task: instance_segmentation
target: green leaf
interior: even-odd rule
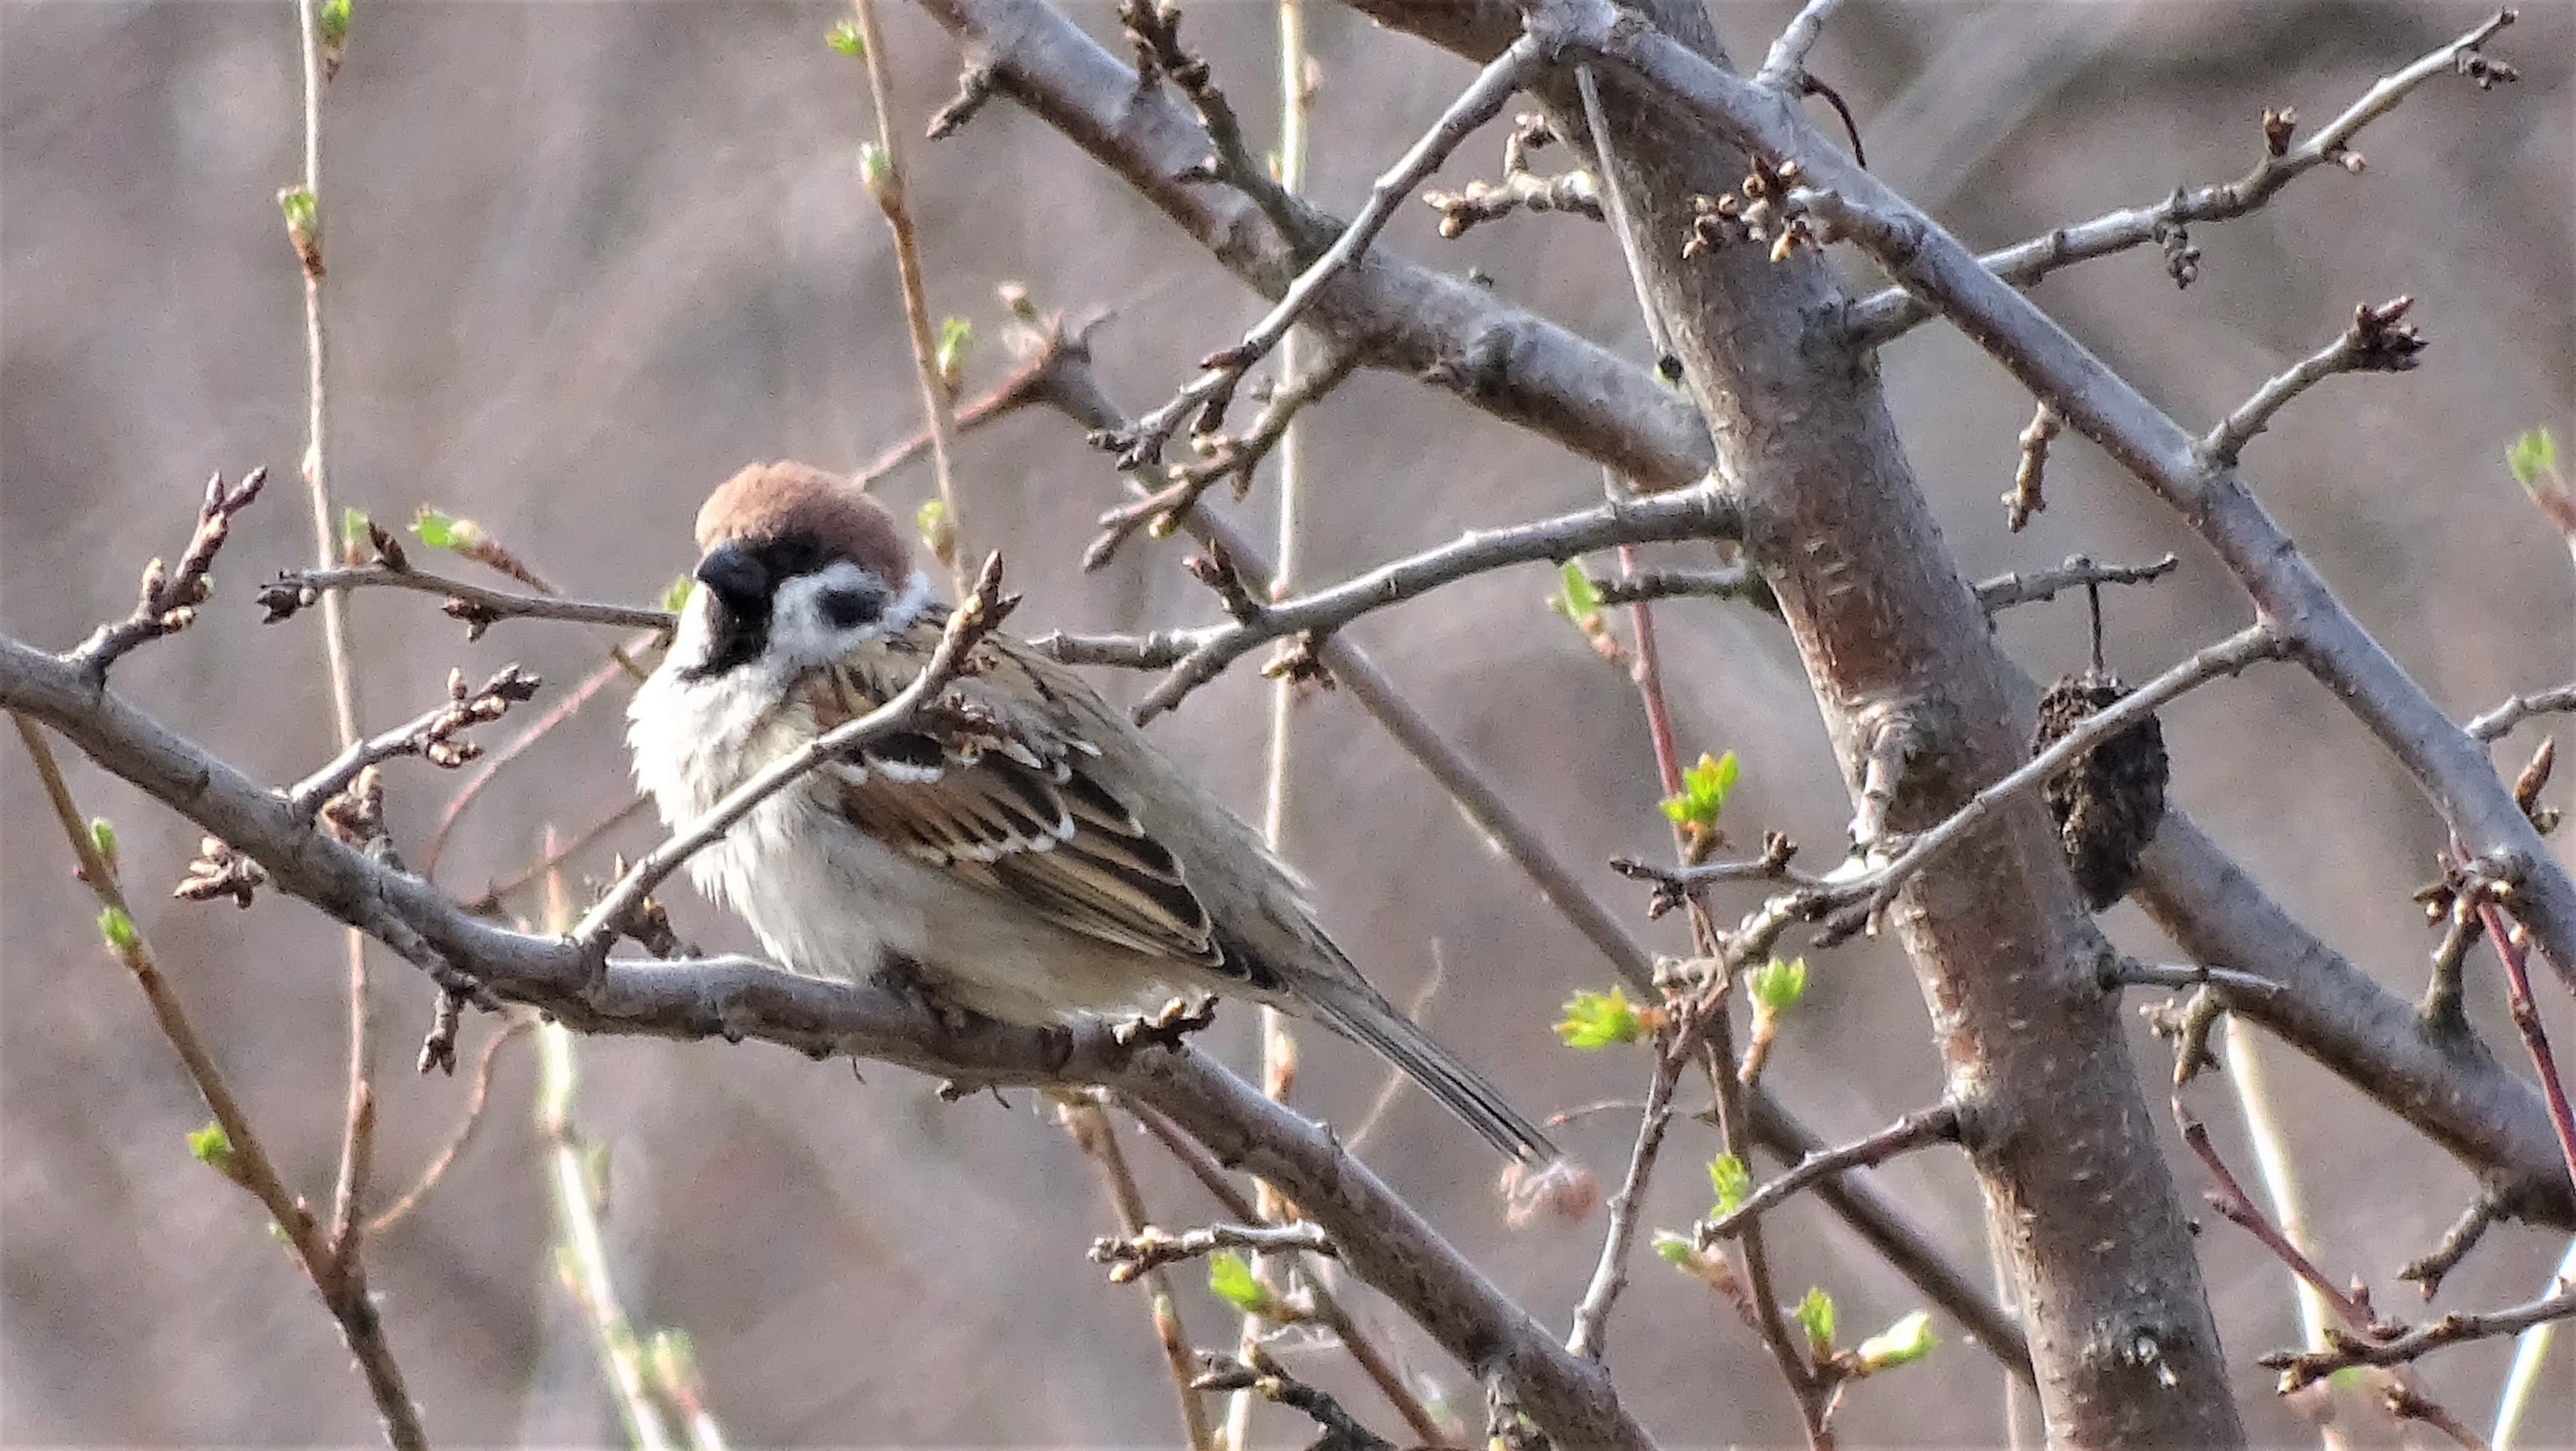
[[[1721,1216],[1731,1213],[1742,1204],[1751,1188],[1750,1172],[1738,1157],[1730,1153],[1721,1153],[1709,1162],[1708,1172],[1716,1198],[1714,1215]]]
[[[681,575],[662,594],[660,604],[664,610],[676,614],[684,608],[693,590],[695,581],[691,576]]]
[[[1646,1028],[1634,1004],[1627,1001],[1622,988],[1615,986],[1607,993],[1579,991],[1564,1006],[1565,1017],[1553,1026],[1565,1045],[1580,1050],[1596,1050],[1614,1043],[1635,1043]]]
[[[1919,1309],[1901,1318],[1883,1331],[1864,1340],[1856,1349],[1856,1355],[1867,1371],[1875,1372],[1921,1359],[1930,1353],[1937,1343],[1927,1312]]]
[[[2543,476],[2556,474],[2553,436],[2546,427],[2526,431],[2517,437],[2507,450],[2506,461],[2517,483],[2527,491],[2537,492],[2544,485]]]
[[[1600,608],[1598,594],[1580,563],[1569,559],[1561,566],[1561,590],[1546,601],[1550,608],[1581,628],[1588,630],[1596,623]]]
[[[227,1133],[219,1122],[211,1120],[201,1128],[185,1135],[190,1155],[199,1162],[228,1175],[234,1150]]]
[[[1270,1294],[1253,1273],[1244,1258],[1230,1251],[1220,1251],[1210,1255],[1208,1261],[1208,1284],[1212,1293],[1245,1314],[1261,1314],[1271,1301]]]
[[[1720,757],[1712,758],[1704,753],[1697,763],[1684,771],[1682,793],[1662,799],[1659,804],[1666,817],[1677,825],[1695,824],[1712,829],[1716,826],[1739,770],[1736,754],[1730,750]]]
[[[408,529],[428,547],[446,550],[461,550],[482,542],[482,532],[472,520],[458,517],[425,504],[417,512]]]
[[[1829,1296],[1819,1288],[1811,1287],[1793,1310],[1794,1316],[1814,1347],[1829,1352],[1834,1336],[1834,1308]]]
[[[1802,958],[1785,962],[1775,957],[1749,975],[1751,993],[1758,1009],[1775,1014],[1790,1008],[1802,997],[1807,979],[1807,966]]]
[[[934,358],[936,369],[943,382],[953,391],[957,386],[972,346],[972,325],[967,319],[946,316],[941,323]]]
[[[834,26],[827,37],[827,42],[833,50],[845,56],[856,58],[865,56],[864,40],[855,22],[850,19],[843,19]]]
[[[1688,1237],[1673,1231],[1658,1230],[1652,1242],[1656,1252],[1668,1262],[1678,1266],[1686,1265],[1697,1251],[1695,1246]]]
[[[351,15],[351,0],[324,0],[318,14],[318,34],[322,45],[337,49],[345,44]]]
[[[104,817],[93,818],[89,825],[89,834],[92,848],[113,873],[118,861],[117,838],[112,824]]]
[[[99,930],[107,945],[122,956],[131,957],[140,950],[140,939],[132,921],[124,910],[112,905],[103,908],[98,919]]]

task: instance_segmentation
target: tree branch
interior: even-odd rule
[[[366,587],[389,587],[447,596],[446,612],[468,624],[470,638],[477,638],[490,623],[503,618],[548,619],[669,633],[676,619],[669,611],[499,591],[387,563],[286,571],[259,591],[258,602],[269,611],[264,623],[283,621],[318,596]]]
[[[2181,190],[2159,205],[2116,212],[1982,256],[1977,261],[2008,285],[2026,288],[2060,267],[2126,250],[2193,222],[2233,220],[2260,208],[2297,176],[2329,162],[2354,172],[2363,168],[2348,144],[2366,124],[2392,111],[2415,87],[2436,76],[2461,70],[2461,63],[2515,17],[2509,8],[2395,73],[2378,79],[2355,103],[2295,150],[2274,142],[2272,132],[2289,135],[2278,116],[2266,133],[2266,153],[2247,176],[2228,184]],[[1933,316],[1934,308],[1899,286],[1852,304],[1844,316],[1849,336],[1857,345],[1881,345]]]
[[[1422,551],[1325,590],[1276,604],[1253,604],[1246,617],[1197,631],[1153,635],[1127,648],[1128,642],[1050,635],[1033,644],[1060,661],[1127,664],[1160,659],[1178,644],[1187,647],[1173,661],[1173,674],[1137,704],[1134,715],[1140,724],[1176,706],[1187,694],[1263,643],[1297,634],[1327,635],[1367,612],[1404,602],[1471,575],[1520,563],[1564,560],[1617,544],[1728,536],[1738,525],[1730,500],[1713,487],[1701,487],[1642,500],[1618,501],[1548,520],[1468,535],[1454,543]]]

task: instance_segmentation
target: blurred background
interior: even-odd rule
[[[870,125],[860,68],[825,46],[833,5],[361,4],[324,120],[333,477],[344,501],[392,522],[429,503],[475,519],[573,595],[650,603],[687,567],[698,499],[746,460],[790,457],[852,470],[918,425],[888,234],[853,165]],[[0,630],[57,649],[128,608],[140,564],[178,550],[207,475],[270,465],[273,494],[240,522],[198,627],[119,666],[119,688],[258,777],[292,781],[330,754],[318,619],[262,628],[248,586],[313,552],[295,467],[304,442],[300,281],[273,198],[299,167],[299,73],[289,5],[10,3],[0,22]],[[583,1041],[579,1126],[607,1148],[611,1248],[633,1317],[695,1338],[715,1411],[737,1443],[1172,1444],[1171,1395],[1137,1289],[1107,1286],[1082,1251],[1113,1219],[1095,1170],[1029,1094],[941,1105],[925,1079],[745,1046]],[[2343,328],[2355,304],[2410,293],[2432,349],[2416,372],[2326,382],[2248,450],[2250,481],[2399,660],[2460,716],[2571,673],[2569,554],[2503,470],[2505,444],[2576,400],[2571,10],[2535,5],[2490,48],[2524,78],[2491,94],[2442,78],[2361,137],[2367,173],[2315,172],[2249,220],[2194,230],[2201,280],[2177,293],[2151,247],[2058,275],[2037,296],[2087,343],[2196,429]],[[95,926],[23,755],[0,750],[1,1439],[59,1443],[374,1444],[373,1414],[332,1325],[244,1196],[189,1159],[183,1136],[207,1116]],[[1853,105],[1877,172],[1983,247],[2246,171],[2264,106],[2293,105],[2309,128],[2487,12],[2467,4],[1973,3],[1847,5],[1813,61]],[[1537,1114],[1640,1093],[1642,1057],[1561,1049],[1548,1024],[1609,969],[1350,702],[1322,693],[1298,708],[1290,843],[1346,949],[1399,1001],[1445,965],[1426,1022]],[[1001,100],[952,140],[912,151],[934,309],[976,323],[969,392],[1007,370],[996,284],[1022,281],[1043,308],[1115,310],[1094,343],[1107,386],[1131,411],[1154,404],[1263,305],[1071,144]],[[524,1040],[504,1054],[488,1124],[428,1205],[369,1249],[390,1337],[440,1443],[617,1440],[585,1333],[554,1278]],[[2194,694],[2165,713],[2178,801],[2335,946],[2411,998],[2433,941],[2409,899],[2441,837],[2416,791],[2321,689],[2277,668]],[[1354,633],[1623,909],[1644,901],[1600,864],[1670,850],[1634,691],[1542,603],[1553,577],[1529,567],[1372,618]],[[2019,537],[2000,518],[2029,399],[1967,343],[1935,325],[1888,348],[1883,367],[1920,476],[1970,574],[2180,552],[2176,576],[2112,600],[2111,665],[2136,680],[2243,621],[2239,593],[2161,508],[2082,441],[2057,445],[2046,511]],[[340,929],[288,899],[242,912],[161,900],[196,845],[193,828],[76,760],[81,805],[115,820],[143,927],[294,1183],[326,1199],[343,1095]],[[1363,374],[1310,415],[1310,579],[1599,498],[1596,469],[1402,378]],[[1088,577],[1075,558],[1118,481],[1062,418],[1028,413],[970,435],[959,459],[969,548],[1006,551],[1026,632],[1164,627],[1216,617],[1174,543],[1139,543]],[[1741,607],[1685,600],[1658,615],[1684,750],[1738,751],[1737,838],[1783,829],[1828,862],[1850,810],[1785,634]],[[2276,1047],[2264,1058],[2305,1191],[2314,1258],[2415,1313],[2393,1270],[2430,1247],[2476,1185],[2354,1093]],[[1821,1133],[1853,1137],[1939,1094],[1918,992],[1898,955],[1867,942],[1819,958],[1768,1079]],[[1609,1340],[1635,1409],[1674,1444],[1781,1443],[1797,1424],[1757,1345],[1706,1288],[1642,1258]],[[1601,1219],[1506,1228],[1487,1150],[1408,1094],[1361,1150],[1532,1311],[1560,1325],[1592,1267]],[[1319,6],[1313,192],[1341,215],[1472,74],[1463,62]],[[473,894],[629,801],[618,686],[471,806],[435,871]],[[362,722],[379,730],[511,659],[566,687],[605,660],[606,633],[506,622],[472,645],[430,598],[376,592],[354,603]],[[1444,244],[1417,204],[1383,245],[1464,271],[1645,363],[1645,343],[1609,231],[1565,216],[1519,217]],[[1947,1321],[1933,1361],[1854,1389],[1841,1415],[1850,1444],[1995,1445],[2006,1435],[2002,1379]],[[2200,1247],[2252,1427],[2265,1443],[2313,1440],[2252,1359],[2298,1336],[2286,1273],[2212,1216]],[[406,1186],[458,1118],[467,1080],[408,1076],[429,986],[383,953],[382,1185]],[[1783,1293],[1824,1286],[1854,1340],[1920,1302],[1848,1234],[1803,1202],[1773,1220]],[[1243,670],[1157,724],[1158,739],[1247,815],[1257,815],[1267,685]],[[1273,11],[1240,0],[1188,6],[1187,28],[1259,138],[1276,134]],[[1954,1154],[1928,1153],[1876,1172],[1964,1264],[1987,1263],[1974,1183]],[[2437,1309],[2517,1303],[2542,1286],[2563,1245],[2509,1226],[2454,1275]],[[953,89],[956,49],[920,12],[888,12],[900,113],[914,132]],[[1308,1033],[1300,1104],[1349,1127],[1381,1087],[1374,1060]],[[2012,612],[2002,632],[2034,676],[2082,667],[2083,611],[2074,600]],[[2425,1387],[2483,1426],[2509,1351],[2496,1342],[2437,1357]],[[1680,1124],[1648,1223],[1702,1213],[1712,1131]],[[459,778],[403,762],[387,778],[396,839],[416,852]],[[1426,1386],[1473,1407],[1460,1370],[1363,1292],[1353,1296]],[[1140,1140],[1146,1200],[1172,1226],[1217,1217],[1201,1190]],[[1634,1119],[1600,1112],[1562,1131],[1571,1150],[1615,1176]],[[1758,55],[1793,6],[1726,2],[1716,19],[1737,55]],[[1338,1355],[1290,1342],[1283,1359],[1393,1425]],[[1182,1314],[1200,1344],[1230,1345],[1235,1321],[1184,1272]],[[2528,1434],[2576,1439],[2563,1347]],[[747,936],[684,889],[670,899],[684,936],[733,947]],[[2195,1100],[2241,1171],[2252,1163],[2221,1085]],[[1498,126],[1444,170],[1443,187],[1501,171]],[[654,839],[637,820],[575,861],[589,875]],[[2354,1400],[2338,1425],[2361,1444],[2396,1444],[2390,1422]],[[2172,955],[2132,907],[2104,919],[2125,948]],[[1209,1042],[1251,1062],[1252,1015],[1235,1010]],[[1263,1444],[1304,1445],[1307,1422],[1265,1410]],[[2159,1103],[2166,1055],[2140,1031],[2140,1075]],[[903,509],[932,490],[919,468],[880,486]],[[1107,5],[1069,12],[1123,57]],[[2471,978],[2479,1023],[2504,1022],[2483,966]],[[1635,926],[1677,952],[1679,923]]]

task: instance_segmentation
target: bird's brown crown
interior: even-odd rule
[[[700,509],[694,530],[702,553],[728,541],[755,543],[784,538],[808,539],[835,557],[846,558],[897,586],[910,576],[909,545],[891,513],[852,480],[797,461],[750,464],[719,486]]]

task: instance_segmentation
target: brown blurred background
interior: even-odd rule
[[[869,126],[859,68],[824,45],[831,5],[360,4],[326,117],[324,192],[337,490],[387,521],[431,502],[477,519],[575,594],[649,602],[689,563],[687,524],[703,490],[747,460],[791,456],[851,469],[917,424],[888,238],[852,164]],[[239,528],[200,626],[121,665],[119,687],[258,776],[289,781],[329,753],[316,620],[260,627],[247,586],[312,551],[294,467],[304,441],[299,282],[273,196],[297,168],[299,86],[289,6],[10,2],[0,12],[0,629],[57,648],[126,607],[142,560],[177,550],[206,475],[268,463],[280,482]],[[1026,1094],[942,1106],[923,1079],[742,1046],[583,1042],[580,1123],[609,1148],[613,1250],[634,1317],[695,1336],[718,1414],[737,1443],[1172,1444],[1178,1433],[1141,1299],[1082,1258],[1111,1217],[1093,1170]],[[2361,137],[2368,173],[2317,172],[2250,220],[2200,229],[2201,281],[2177,294],[2150,248],[2060,275],[2038,294],[2077,334],[2195,428],[2343,327],[2355,303],[2409,292],[2433,349],[2415,373],[2327,382],[2250,448],[2251,481],[2400,660],[2461,715],[2570,674],[2569,559],[2500,464],[2518,429],[2568,422],[2576,385],[2568,8],[2535,4],[2495,47],[2525,78],[2490,95],[2441,79]],[[372,1444],[372,1414],[333,1327],[244,1196],[188,1160],[182,1137],[206,1116],[94,926],[22,755],[1,750],[2,1435],[12,1442]],[[2264,105],[2294,104],[2309,127],[2485,13],[2459,4],[1852,4],[1814,61],[1853,103],[1877,170],[1982,246],[2244,172]],[[1562,998],[1608,971],[1348,701],[1324,694],[1299,710],[1292,843],[1344,944],[1399,1000],[1445,961],[1428,1023],[1537,1113],[1640,1091],[1636,1057],[1563,1051],[1547,1029]],[[1047,128],[1000,101],[954,140],[914,151],[935,308],[978,323],[970,388],[1004,369],[995,283],[1023,280],[1043,306],[1117,311],[1097,340],[1105,379],[1131,410],[1152,404],[1261,306],[1167,224]],[[553,1278],[520,1043],[484,1132],[430,1205],[371,1248],[390,1335],[438,1442],[614,1441],[590,1349]],[[2440,838],[2416,792],[2322,691],[2280,667],[2196,694],[2166,713],[2179,800],[2331,941],[2410,997],[2431,943],[2408,896]],[[1618,904],[1642,903],[1598,863],[1668,849],[1634,694],[1540,603],[1552,580],[1536,567],[1473,581],[1356,632]],[[1965,342],[1933,326],[1888,349],[1883,366],[1920,475],[1971,573],[2180,551],[2180,574],[2114,600],[2112,665],[2137,679],[2242,620],[2239,595],[2164,512],[2087,444],[2059,445],[2046,513],[2018,538],[1999,519],[2028,398]],[[1599,497],[1593,468],[1401,378],[1365,375],[1312,415],[1312,578]],[[143,924],[297,1185],[326,1196],[342,1095],[339,930],[291,900],[145,907]],[[1173,544],[1138,546],[1087,578],[1074,559],[1116,480],[1062,419],[1029,414],[971,436],[960,460],[970,547],[1006,550],[1027,628],[1129,629],[1213,618]],[[1741,752],[1738,835],[1779,827],[1830,860],[1849,810],[1785,636],[1744,609],[1683,601],[1660,615],[1685,748]],[[2276,1048],[2265,1057],[2304,1181],[2316,1259],[2414,1310],[2393,1269],[2429,1246],[2475,1186],[2355,1094]],[[1769,1078],[1824,1133],[1864,1132],[1938,1094],[1917,991],[1894,953],[1868,944],[1820,958]],[[1754,1342],[1704,1289],[1643,1258],[1609,1335],[1620,1383],[1673,1444],[1782,1441],[1796,1425]],[[1409,1096],[1363,1149],[1533,1311],[1560,1324],[1592,1265],[1600,1221],[1505,1229],[1484,1148]],[[1342,214],[1470,74],[1464,64],[1320,6],[1314,191]],[[602,660],[605,635],[506,623],[472,646],[429,599],[374,593],[355,605],[363,720],[378,729],[508,659],[567,685]],[[470,893],[628,799],[616,691],[471,809],[438,877]],[[1446,244],[1410,205],[1386,245],[1463,270],[1644,361],[1610,233],[1565,217],[1518,218]],[[1854,1391],[1842,1421],[1850,1443],[1981,1444],[2003,1437],[2000,1378],[1948,1323],[1933,1361]],[[2214,1216],[2200,1247],[2257,1436],[2311,1439],[2251,1360],[2297,1335],[2285,1273]],[[405,1185],[460,1111],[465,1083],[404,1073],[430,998],[418,974],[385,955],[384,1184]],[[1849,1236],[1805,1204],[1776,1220],[1783,1291],[1825,1285],[1855,1339],[1919,1302]],[[1266,687],[1240,670],[1156,727],[1167,748],[1255,813]],[[1194,4],[1186,27],[1260,136],[1276,127],[1270,9]],[[136,898],[153,903],[194,847],[194,831],[81,762],[78,797],[117,822]],[[1986,1262],[1972,1180],[1938,1152],[1879,1172],[1965,1264]],[[2514,1227],[2454,1276],[2444,1308],[2517,1302],[2539,1287],[2562,1246]],[[948,96],[955,48],[918,12],[893,10],[891,44],[910,127]],[[1377,1064],[1309,1034],[1303,1103],[1348,1126],[1380,1086]],[[2019,610],[2002,628],[2035,676],[2082,665],[2080,605]],[[2483,1426],[2508,1350],[2490,1343],[2435,1361],[2427,1387]],[[1702,1212],[1710,1133],[1685,1124],[1656,1187],[1651,1223]],[[390,773],[397,835],[416,846],[456,781],[411,763]],[[1144,1147],[1147,1197],[1169,1224],[1211,1217],[1205,1197]],[[1425,1383],[1473,1404],[1459,1369],[1368,1302]],[[1606,1113],[1564,1131],[1570,1148],[1615,1174],[1633,1125]],[[2563,1347],[2526,1440],[2576,1437]],[[1757,56],[1790,6],[1720,5],[1729,44]],[[1291,1344],[1282,1357],[1389,1424],[1336,1355]],[[1235,1332],[1190,1273],[1182,1313],[1202,1344]],[[744,935],[682,891],[682,930],[713,946]],[[1499,172],[1499,130],[1471,142],[1442,183]],[[2233,1107],[2211,1079],[2198,1104],[2250,1172]],[[2127,907],[2105,920],[2138,953],[2171,950]],[[2356,1403],[2341,1424],[2365,1445],[2397,1435]],[[1264,1444],[1304,1444],[1305,1422],[1265,1410]],[[1235,1011],[1215,1041],[1248,1058],[1250,1015]],[[2160,1100],[2161,1050],[2140,1034],[2141,1075]],[[1106,5],[1072,14],[1123,54]],[[917,470],[884,486],[906,506],[930,488]],[[638,824],[581,863],[650,843]]]

